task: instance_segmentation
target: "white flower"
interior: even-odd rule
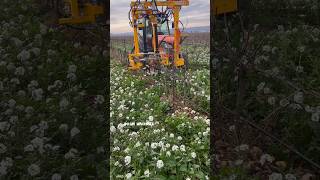
[[[0,154],[2,154],[6,152],[7,150],[7,148],[4,144],[0,143]]]
[[[180,148],[181,151],[187,151],[185,149],[185,145],[181,145]]]
[[[59,103],[60,108],[62,109],[66,109],[66,108],[69,104],[69,100],[68,102],[67,98],[63,97],[62,98]]]
[[[71,137],[73,137],[80,133],[80,131],[77,127],[73,127],[70,132],[71,133]]]
[[[194,152],[192,152],[191,155],[192,158],[196,158],[196,153]]]
[[[54,180],[61,180],[61,175],[57,173],[56,173],[52,175],[51,179]]]
[[[10,39],[12,40],[10,41],[14,41],[12,42],[14,43],[16,47],[21,47],[23,43],[24,42],[19,39],[15,37],[14,37]]]
[[[32,91],[32,96],[34,100],[38,101],[42,100],[43,92],[44,91],[40,88],[38,89],[36,89]]]
[[[103,96],[101,95],[97,95],[95,99],[95,103],[98,104],[100,104],[104,103],[105,100]]]
[[[260,83],[257,87],[257,91],[259,91],[263,90],[264,86],[265,86],[265,82]]]
[[[302,73],[304,71],[304,67],[299,65],[299,66],[296,67],[296,70],[298,73]]]
[[[140,142],[137,142],[134,147],[137,147],[135,148],[140,147],[141,143],[140,145]]]
[[[3,176],[7,174],[7,169],[8,167],[1,164],[0,167],[0,176]]]
[[[15,75],[19,76],[23,76],[25,72],[25,69],[24,68],[20,66],[21,67],[16,68],[15,73]]]
[[[30,55],[31,56],[29,51],[23,50],[17,55],[17,59],[21,60],[22,62],[27,60],[30,59]]]
[[[40,167],[39,166],[35,164],[31,164],[28,168],[28,172],[31,176],[35,176],[39,174],[40,172]]]
[[[148,177],[150,176],[150,172],[148,168],[145,172],[144,170],[144,174],[147,178]]]
[[[77,69],[77,66],[75,65],[69,65],[68,69],[68,73],[75,73]]]
[[[8,106],[11,108],[13,108],[15,106],[16,102],[14,99],[10,99],[8,102]]]
[[[165,153],[167,154],[165,155],[170,157],[171,156],[171,152],[169,151],[168,151]]]
[[[30,152],[34,151],[34,146],[30,144],[26,146],[25,145],[24,150],[26,152]]]
[[[174,138],[174,134],[171,133],[170,136],[170,138]]]
[[[301,53],[305,51],[305,46],[300,46],[296,49]]]
[[[179,140],[182,140],[182,137],[180,136],[179,135],[177,139]]]
[[[191,180],[191,178],[187,177],[186,180]]]
[[[179,149],[180,148],[176,145],[173,145],[172,147],[172,151],[175,151]]]
[[[274,157],[273,157],[268,154],[263,154],[260,159],[261,166],[262,164],[263,166],[265,162],[270,162],[271,164],[274,160]]]
[[[319,122],[320,114],[320,113],[316,112],[318,113],[312,113],[311,120],[315,122]]]
[[[116,132],[116,130],[115,126],[111,126],[110,129],[110,130],[112,133]]]
[[[78,180],[79,179],[77,175],[72,175],[70,178],[70,180]]]
[[[41,149],[42,149],[44,142],[42,138],[36,137],[31,141],[31,142],[33,146],[37,148],[37,147]]]
[[[237,151],[245,151],[249,150],[249,145],[245,144],[243,144],[237,147],[236,148]]]
[[[151,143],[151,148],[153,149],[157,148],[158,144],[156,143]]]
[[[66,124],[62,124],[59,126],[59,130],[64,131],[64,132],[68,130],[68,125]]]
[[[264,45],[263,47],[263,51],[270,52],[271,51],[271,47],[268,45]]]
[[[286,180],[295,180],[298,179],[294,176],[296,175],[290,174],[286,174],[285,177]]]
[[[67,79],[70,79],[70,81],[74,81],[78,78],[77,77],[75,73],[68,73],[67,75]]]
[[[0,131],[3,132],[9,130],[10,126],[10,125],[11,124],[6,121],[2,122],[0,122]]]
[[[127,179],[131,179],[132,175],[131,173],[127,173],[126,176]]]
[[[149,116],[148,119],[149,121],[153,121],[154,119],[154,117],[153,116]]]
[[[116,161],[114,164],[116,167],[120,164],[119,161]]]
[[[65,160],[66,159],[76,158],[75,157],[78,152],[77,149],[71,148],[64,156]]]
[[[113,148],[113,151],[120,151],[120,148],[117,146]]]
[[[269,175],[269,180],[282,180],[283,179],[282,174],[278,173],[271,173],[273,174]]]
[[[41,121],[39,124],[39,128],[43,130],[49,129],[48,128],[48,123],[45,121]]]
[[[276,101],[276,98],[272,96],[268,98],[268,102],[270,105],[274,105]]]
[[[303,92],[297,92],[294,96],[294,101],[299,104],[302,104],[303,102],[304,97],[303,96]]]
[[[164,165],[163,161],[162,160],[158,160],[156,164],[157,168],[161,169]]]
[[[131,163],[131,156],[126,156],[125,159],[125,164],[128,165]]]

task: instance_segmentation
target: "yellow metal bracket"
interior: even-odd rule
[[[127,69],[132,70],[140,70],[142,68],[143,64],[140,62],[135,62],[134,59],[135,57],[139,57],[142,55],[138,54],[130,54],[128,55],[129,61],[129,68]]]

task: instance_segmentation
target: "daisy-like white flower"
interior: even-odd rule
[[[78,180],[78,178],[79,180],[78,175],[72,175],[70,178],[70,180]]]
[[[192,158],[196,158],[196,153],[194,152],[192,152],[191,155]]]
[[[77,127],[73,127],[70,132],[71,133],[71,137],[73,137],[80,133],[80,131]]]
[[[131,163],[131,156],[126,156],[125,159],[125,164],[128,165]]]
[[[153,149],[157,148],[157,143],[151,143],[151,148]]]
[[[61,175],[57,173],[56,173],[52,175],[51,180],[61,180]]]
[[[160,168],[164,167],[164,164],[162,160],[158,160],[156,164],[157,168],[162,169]]]
[[[29,175],[34,176],[38,175],[40,172],[40,167],[39,166],[35,164],[31,164],[28,168],[28,171]]]
[[[180,148],[176,145],[173,145],[172,147],[172,151],[175,151],[179,149]]]
[[[148,168],[144,173],[145,176],[148,177],[150,176],[150,172]]]
[[[166,154],[166,156],[170,157],[171,156],[171,152],[169,151],[167,151]]]
[[[115,126],[111,126],[110,129],[110,130],[112,133],[116,132],[116,130]]]
[[[283,178],[282,174],[278,173],[271,173],[273,174],[269,175],[269,180],[282,180]]]
[[[131,173],[127,173],[126,175],[126,179],[131,179],[132,178],[132,174]]]
[[[180,148],[181,151],[187,151],[185,149],[185,145],[181,145]]]

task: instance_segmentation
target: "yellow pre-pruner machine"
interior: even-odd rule
[[[106,25],[106,19],[107,5],[108,1],[104,0],[42,0],[42,3],[46,3],[46,6],[56,11],[58,16],[58,24],[63,25],[67,25],[80,26],[85,25],[102,24]]]
[[[139,70],[148,67],[160,67],[165,66],[178,68],[186,66],[186,59],[181,52],[181,44],[186,36],[182,35],[179,25],[183,25],[180,19],[180,11],[182,6],[189,6],[189,0],[135,0],[131,1],[129,15],[130,24],[133,29],[133,34],[134,46],[132,52],[128,54],[128,68],[131,70]]]
[[[67,17],[61,18],[59,20],[59,24],[89,24],[94,23],[96,22],[98,17],[104,14],[104,10],[105,6],[104,7],[103,1],[93,0],[63,0],[64,4],[64,12]]]

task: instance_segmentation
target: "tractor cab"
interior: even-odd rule
[[[173,46],[174,40],[174,36],[171,32],[169,26],[169,24],[167,23],[163,23],[158,26],[158,43],[160,47],[163,43],[167,43]]]
[[[151,21],[147,18],[146,18],[142,20],[141,24],[144,24],[139,28],[138,32],[139,40],[139,48],[141,52],[145,52],[145,53],[153,51],[154,47],[153,40],[153,35],[157,36],[156,39],[158,39],[158,47],[165,46],[171,45],[173,48],[174,40],[174,36],[168,24],[168,23],[165,22],[161,24],[157,24],[157,34],[153,34],[153,29]]]

